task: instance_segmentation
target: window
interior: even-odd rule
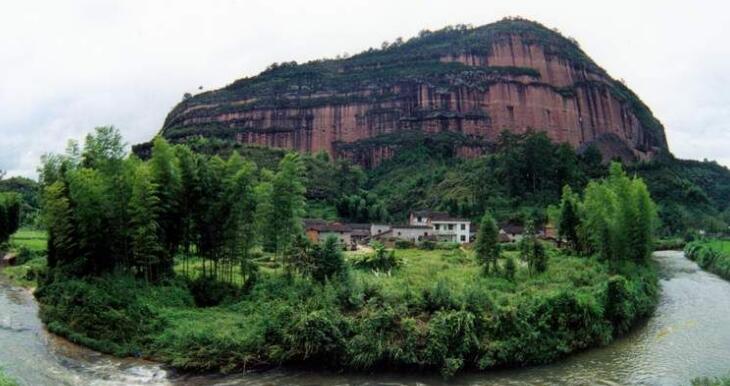
[[[465,230],[466,228],[466,224],[461,223],[463,224],[460,225],[461,229],[461,230]]]
[[[454,224],[449,224],[448,227],[449,230],[453,230],[454,228]]]
[[[428,232],[424,232],[424,236],[428,236]]]
[[[422,222],[422,217],[418,216],[417,218],[417,222]]]
[[[435,230],[439,230],[439,224],[435,224]]]
[[[461,234],[460,239],[462,242],[466,241],[465,236],[466,235],[462,235]]]

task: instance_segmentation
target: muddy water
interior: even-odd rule
[[[730,373],[730,283],[701,270],[679,252],[660,252],[654,255],[661,268],[661,300],[655,315],[629,335],[608,346],[579,353],[553,365],[487,373],[467,374],[445,383],[437,376],[421,374],[350,375],[320,372],[277,370],[261,374],[221,376],[188,376],[177,374],[158,365],[141,361],[117,359],[75,346],[46,333],[37,317],[37,306],[28,292],[8,285],[0,280],[0,364],[23,384],[34,385],[82,384],[107,385],[131,384],[238,385],[440,385],[625,385],[684,385],[696,376],[718,376]]]

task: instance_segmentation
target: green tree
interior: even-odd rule
[[[132,254],[131,264],[135,271],[149,281],[156,281],[168,269],[162,266],[163,247],[159,238],[160,229],[157,219],[158,208],[160,201],[157,195],[158,188],[152,181],[151,171],[147,165],[141,165],[136,171],[132,189],[132,194],[129,203],[129,210],[131,217],[129,225],[131,234]]]
[[[12,234],[16,232],[20,224],[20,214],[21,202],[19,196],[15,193],[0,193],[0,243],[6,242]]]
[[[305,205],[304,198],[305,189],[304,184],[304,171],[300,156],[296,153],[288,153],[280,162],[278,171],[275,175],[272,182],[271,199],[272,214],[269,218],[264,237],[271,239],[269,244],[272,252],[279,253],[287,249],[296,235],[302,231],[301,220]]]
[[[498,268],[498,259],[500,255],[500,250],[498,242],[498,236],[499,232],[495,221],[489,213],[485,213],[482,217],[477,235],[476,242],[474,247],[477,261],[483,268],[483,273],[488,274],[491,272],[497,272]]]
[[[157,137],[153,142],[152,154],[149,164],[151,181],[156,190],[155,195],[159,203],[155,207],[157,221],[159,225],[158,237],[163,247],[160,257],[160,274],[172,274],[173,258],[182,239],[183,233],[182,211],[180,206],[181,180],[179,163],[173,147],[161,137]]]
[[[604,259],[614,262],[626,259],[632,259],[643,262],[649,255],[652,247],[652,240],[656,222],[656,208],[643,181],[638,178],[629,178],[624,172],[619,163],[611,163],[609,177],[603,180],[590,182],[585,191],[581,214],[581,228],[587,243],[590,247],[591,251],[596,252]]]
[[[577,199],[569,185],[565,185],[563,191],[559,209],[560,211],[559,216],[558,231],[559,237],[562,241],[564,239],[573,250],[579,250],[579,241],[578,230],[580,226],[580,219],[578,211],[578,204]]]
[[[312,256],[311,259],[312,265],[311,274],[314,279],[320,282],[340,276],[346,271],[346,265],[343,256],[342,247],[335,236],[329,236],[322,245],[313,245],[311,252]]]
[[[74,233],[75,227],[73,221],[73,213],[70,200],[66,186],[63,181],[59,180],[54,182],[45,188],[42,196],[43,214],[43,220],[49,235],[47,256],[48,258],[48,265],[52,268],[69,263],[71,259],[76,258],[76,236]]]
[[[538,239],[534,223],[533,221],[528,221],[523,237],[520,241],[519,246],[520,254],[520,258],[528,264],[528,272],[531,276],[536,273],[540,273],[546,271],[548,266],[548,256],[544,246]]]

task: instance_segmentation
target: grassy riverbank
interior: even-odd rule
[[[730,280],[730,240],[699,240],[689,243],[685,248],[685,253],[687,257],[696,262],[700,267],[725,279]]]
[[[10,239],[9,245],[11,253],[16,255],[15,265],[4,267],[1,273],[8,278],[16,285],[28,288],[36,288],[38,279],[43,276],[46,269],[46,256],[47,233],[43,231],[25,229],[21,229],[13,235]]]
[[[183,368],[201,371],[215,370],[228,371],[268,367],[283,364],[303,364],[344,369],[410,368],[438,370],[447,375],[466,368],[477,369],[547,363],[572,352],[607,343],[653,311],[657,296],[657,280],[653,268],[626,262],[612,275],[605,264],[593,258],[568,256],[551,249],[550,267],[545,273],[529,276],[526,267],[519,266],[514,280],[480,274],[471,252],[459,249],[429,251],[410,249],[395,252],[403,261],[402,268],[386,273],[350,268],[346,277],[322,285],[302,277],[288,275],[278,268],[262,267],[259,280],[248,288],[233,287],[216,307],[198,307],[185,279],[179,277],[162,285],[152,286],[128,277],[110,276],[86,280],[67,279],[42,286],[37,295],[41,303],[41,316],[51,331],[98,350],[124,355],[143,355]]]
[[[4,371],[0,367],[0,386],[18,386],[18,383],[13,379],[6,375]]]

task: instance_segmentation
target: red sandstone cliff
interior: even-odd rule
[[[609,157],[636,159],[649,158],[667,147],[663,128],[643,103],[622,84],[612,79],[572,42],[536,23],[518,20],[501,22],[473,29],[454,29],[432,33],[381,51],[367,52],[345,60],[315,62],[302,65],[289,64],[268,70],[257,77],[240,80],[223,89],[186,99],[169,114],[162,135],[178,140],[197,135],[225,137],[241,142],[313,152],[324,150],[334,156],[345,156],[371,167],[395,150],[386,143],[365,147],[352,146],[365,140],[405,130],[419,130],[427,135],[444,131],[460,133],[474,143],[494,141],[502,130],[520,133],[530,130],[543,131],[556,142],[568,142],[576,148],[594,143]],[[479,147],[459,145],[458,153],[464,156],[479,154]]]

